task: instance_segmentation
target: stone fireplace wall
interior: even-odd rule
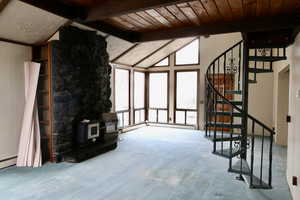
[[[98,120],[102,113],[111,111],[112,104],[110,100],[111,90],[110,85],[111,67],[109,64],[109,57],[106,48],[107,44],[104,38],[92,31],[86,31],[73,27],[68,26],[61,29],[59,41],[52,41],[52,77],[53,129],[53,151],[58,162],[64,159],[64,156],[72,152],[72,147],[78,123],[84,119]]]

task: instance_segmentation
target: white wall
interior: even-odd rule
[[[300,186],[292,186],[292,176],[298,177],[298,182],[299,184],[300,172],[300,161],[299,157],[300,153],[300,136],[299,132],[300,128],[300,98],[296,97],[296,93],[300,88],[300,36],[299,33],[293,46],[289,48],[287,52],[288,60],[277,64],[278,66],[283,67],[287,66],[287,64],[290,64],[290,77],[289,100],[289,114],[291,117],[291,122],[288,126],[288,141],[287,176],[287,180],[291,190],[292,195],[294,200],[300,199]]]
[[[262,74],[257,74],[257,83],[255,84],[249,84],[248,113],[257,119],[262,122],[270,128],[274,127],[273,126],[273,80],[274,76],[273,73],[260,73]],[[261,127],[256,125],[255,128],[255,134],[257,135],[261,135],[262,133],[262,129]],[[252,121],[248,119],[248,130],[251,131],[252,127]]]
[[[31,48],[18,45],[0,42],[0,110],[0,160],[15,156],[17,155],[18,145],[23,113],[24,101],[24,70],[23,65],[24,61],[31,60]],[[15,159],[9,161],[0,163],[0,168],[15,164]]]

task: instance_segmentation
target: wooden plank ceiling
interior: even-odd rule
[[[21,0],[26,2],[68,18],[72,18],[88,25],[117,36],[135,42],[165,39],[172,39],[178,37],[224,33],[238,31],[248,32],[292,27],[299,25],[299,17],[295,17],[300,7],[300,0],[196,0],[121,0],[51,0],[38,1],[32,0]]]

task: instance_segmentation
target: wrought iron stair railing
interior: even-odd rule
[[[262,49],[254,48],[245,50],[242,40],[228,49],[212,61],[208,68],[206,73],[205,84],[206,92],[205,97],[205,119],[206,123],[205,128],[205,136],[209,139],[213,141],[213,153],[229,159],[229,172],[240,174],[239,177],[247,182],[251,188],[258,188],[267,189],[272,188],[272,157],[273,139],[274,131],[262,122],[243,110],[244,105],[248,103],[248,100],[244,101],[243,95],[248,95],[243,91],[246,83],[257,83],[257,73],[268,73],[273,72],[272,66],[273,62],[286,59],[285,48]],[[243,68],[243,62],[247,64],[247,69]]]

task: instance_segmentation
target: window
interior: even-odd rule
[[[195,40],[191,43],[183,48],[177,51],[175,55],[175,64],[178,65],[198,64],[199,64],[199,39],[198,39],[196,40]]]
[[[196,71],[193,71],[189,72],[176,72],[176,90],[177,88],[176,95],[176,106],[177,108],[186,109],[196,109],[197,107],[197,73]]]
[[[168,73],[166,72],[161,72],[159,73],[150,73],[149,76],[149,116],[148,118],[150,122],[168,123]]]
[[[128,126],[130,124],[129,117],[130,113],[129,98],[129,70],[121,69],[116,69],[115,72],[115,109],[118,116],[119,124],[118,124],[120,128]]]
[[[175,77],[176,85],[176,98],[175,119],[175,123],[189,125],[196,125],[197,123],[197,91],[198,79],[198,75],[197,71],[176,71]]]
[[[134,123],[137,124],[138,124],[145,121],[145,73],[143,72],[134,72]]]
[[[166,58],[162,60],[158,63],[153,66],[169,66],[169,57]]]

